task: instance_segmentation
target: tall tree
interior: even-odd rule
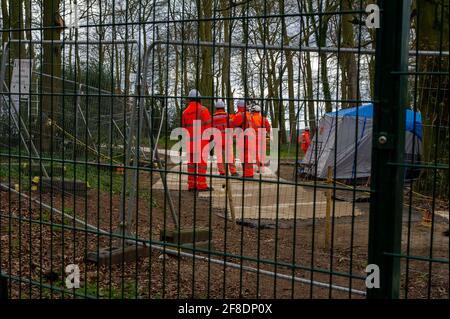
[[[8,1],[6,0],[1,0],[2,20],[2,26],[3,30],[8,30],[9,28],[9,18],[8,5]],[[3,44],[8,41],[8,36],[9,38],[8,32],[3,31],[2,34],[2,44]]]
[[[342,82],[341,80],[342,96],[344,100],[357,100],[357,67],[354,54],[348,53],[346,54],[342,54],[341,58]],[[342,47],[347,48],[352,48],[355,46],[353,25],[352,22],[353,18],[351,14],[343,14],[341,21]],[[343,0],[341,9],[348,12],[353,10],[353,4],[354,0]],[[342,103],[342,108],[351,107],[355,104],[349,103]]]
[[[324,52],[320,52],[320,74],[322,85],[323,96],[325,100],[325,112],[332,112],[331,93],[328,75],[328,54]],[[333,15],[320,15],[315,23],[312,23],[314,29],[314,33],[317,43],[319,47],[327,47],[327,35],[329,26],[329,22],[332,16]],[[337,6],[337,4],[331,1],[325,0],[324,8],[319,8],[323,11],[328,12],[332,12]],[[309,10],[312,12],[313,10],[313,0],[308,1]]]
[[[33,40],[32,39],[32,30],[31,32],[32,26],[32,5],[31,0],[24,0],[25,16],[25,28],[27,29],[25,33],[26,35],[26,39],[29,41]],[[27,57],[33,59],[34,57],[34,45],[29,45],[27,53]]]
[[[295,99],[294,90],[294,75],[293,56],[293,52],[290,50],[285,50],[286,64],[287,68],[288,82],[288,99],[289,121],[290,133],[291,139],[296,140],[297,138],[296,119],[295,104],[294,97]],[[284,15],[285,9],[285,4],[284,0],[279,0],[279,7],[280,13],[282,17],[282,28],[283,42],[285,46],[290,46],[290,38],[288,34],[286,22]]]
[[[223,51],[222,65],[221,74],[221,85],[222,96],[226,97],[231,100],[232,96],[230,78],[230,70],[231,54],[229,48],[224,48]],[[228,8],[229,2],[228,0],[222,0],[220,2],[222,14],[225,19],[223,22],[223,34],[224,42],[227,43],[231,42],[232,20],[228,19],[231,17],[231,11],[229,7]],[[230,112],[234,109],[232,103],[227,103],[228,112]]]
[[[17,40],[24,40],[24,31],[23,33],[24,25],[23,4],[23,0],[14,0],[9,2],[9,6],[10,12],[9,16],[10,22],[10,26],[12,31],[11,34],[11,38]],[[10,47],[11,52],[10,56],[12,60],[19,58],[25,58],[26,54],[25,43],[12,43]]]
[[[310,128],[312,133],[315,133],[316,129],[316,112],[314,100],[314,87],[312,73],[311,59],[311,55],[309,52],[305,52],[305,54],[301,56],[301,60],[303,64],[304,78],[304,85],[305,97],[307,101],[305,109],[305,124]],[[306,19],[301,20],[302,28],[302,41],[305,46],[309,45],[311,34],[312,36],[311,30],[313,29],[310,25],[315,23],[313,17],[307,15]],[[308,116],[308,121],[306,119],[306,113]],[[307,125],[307,121],[309,124]]]
[[[213,86],[212,55],[212,48],[207,46],[201,46],[200,50],[200,54],[201,72],[199,82],[199,90],[203,96],[213,96]],[[212,16],[212,0],[207,0],[201,1],[197,0],[198,19],[202,19],[199,23],[199,29],[200,41],[212,42],[212,25],[211,20],[209,20]],[[205,98],[204,103],[207,106],[212,106],[212,101],[208,99],[207,101]]]
[[[314,100],[313,80],[312,75],[311,59],[310,52],[305,52],[305,56],[303,60],[304,62],[304,68],[306,75],[305,80],[306,78],[306,95],[308,112],[309,120],[309,126],[313,134],[316,130],[316,112]]]
[[[449,62],[448,57],[432,56],[423,56],[419,58],[419,71],[423,73],[419,79],[419,96],[418,105],[422,114],[424,126],[423,130],[424,162],[433,162],[435,157],[442,161],[439,156],[447,156],[446,161],[448,161],[448,131],[439,131],[444,127],[448,127],[449,123],[449,112],[448,107],[449,93],[449,78],[448,74],[449,66]],[[440,0],[420,0],[417,4],[417,28],[416,32],[418,36],[416,40],[420,50],[445,51],[449,51],[449,5],[448,1]],[[433,75],[429,72],[441,73],[441,75]],[[446,171],[447,177],[447,192],[448,190],[448,171]]]

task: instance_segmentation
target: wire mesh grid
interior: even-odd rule
[[[448,237],[442,234],[448,227],[448,5],[443,1],[397,5],[378,0],[381,28],[367,23],[369,2],[360,0],[254,1],[58,0],[46,1],[22,0],[2,7],[2,34],[0,172],[0,280],[9,298],[360,298],[368,297],[448,298]],[[204,108],[194,111],[197,120],[207,113],[210,119],[203,119],[201,131],[218,116],[217,101],[224,100],[228,128],[250,128],[256,104],[270,124],[270,133],[250,142],[239,142],[239,133],[230,139],[235,160],[221,166],[218,137],[207,136],[204,163],[192,163],[192,149],[180,147],[190,105],[199,102]],[[367,288],[366,265],[380,262],[382,288],[378,294]],[[408,34],[407,47],[386,48],[396,35]],[[250,164],[247,158],[263,144],[268,153]],[[241,99],[248,109],[238,125],[239,111],[234,109]],[[396,195],[386,200],[387,209],[380,204],[381,189]],[[386,180],[390,167],[401,179]],[[387,94],[387,90],[404,81],[409,84]],[[398,12],[404,25],[389,23]],[[383,131],[383,123],[400,118],[392,124]],[[188,94],[194,87],[202,96]],[[205,185],[207,191],[191,191]],[[386,137],[386,146],[376,145]],[[399,70],[396,63],[406,59]]]

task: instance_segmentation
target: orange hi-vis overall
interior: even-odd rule
[[[229,169],[232,174],[236,174],[236,167],[234,162],[233,149],[233,145],[226,142],[225,130],[229,125],[229,120],[228,116],[226,112],[222,110],[219,110],[214,113],[212,125],[221,132],[221,145],[216,144],[215,148],[217,157],[217,163],[219,174],[224,175],[226,174],[225,168],[226,166],[224,159],[226,153],[229,157],[227,160]]]
[[[243,167],[243,177],[253,177],[254,173],[253,168],[253,163],[250,162],[251,154],[254,155],[255,148],[253,144],[249,142],[247,136],[244,136],[244,145],[242,145],[242,139],[240,138],[237,139],[237,148],[240,150],[244,149],[243,160],[242,158],[242,154],[240,154]],[[235,127],[240,127],[244,131],[248,128],[252,126],[252,118],[250,113],[245,110],[245,108],[238,108],[238,112],[231,118],[232,125]]]
[[[200,190],[208,188],[206,176],[199,176],[196,174],[206,174],[207,170],[207,164],[206,160],[202,154],[203,149],[208,145],[209,141],[207,140],[202,140],[202,135],[205,130],[211,127],[211,116],[207,108],[202,106],[199,102],[190,102],[182,114],[182,126],[189,132],[188,151],[188,189],[193,190],[195,189]],[[196,120],[201,122],[200,130],[194,130],[194,122]]]
[[[254,112],[252,115],[252,120],[251,124],[254,129],[256,133],[256,159],[258,170],[259,172],[263,172],[265,166],[267,149],[266,139],[266,135],[270,134],[270,124],[267,118],[263,117],[260,112]],[[259,131],[263,128],[264,130]]]

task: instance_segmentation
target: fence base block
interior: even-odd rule
[[[86,261],[100,265],[104,265],[117,264],[124,262],[135,262],[138,258],[143,257],[148,257],[152,249],[149,247],[131,245],[127,245],[124,247],[109,247],[100,249],[98,252],[89,252],[87,256]]]
[[[35,176],[42,176],[42,166],[37,163],[32,163],[30,167],[28,163],[24,163],[26,164],[23,164],[23,170],[22,170],[26,175]],[[62,164],[53,164],[53,166],[47,164],[46,163],[45,168],[49,176],[59,177],[63,175],[66,171],[66,167],[61,165]]]
[[[59,178],[42,178],[42,191],[49,191],[53,189],[53,191],[57,191],[73,193],[83,193],[87,191],[88,187],[86,182],[82,181],[66,179],[63,180]]]

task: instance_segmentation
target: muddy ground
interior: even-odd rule
[[[369,203],[355,203],[364,213],[360,216],[332,219],[330,241],[327,248],[325,240],[326,224],[324,219],[288,221],[279,220],[276,229],[266,229],[235,225],[222,217],[224,212],[212,209],[209,200],[200,199],[192,192],[173,192],[175,206],[179,214],[181,228],[211,227],[212,231],[210,254],[199,251],[195,255],[214,258],[215,263],[186,256],[178,257],[154,249],[148,257],[116,265],[100,266],[85,261],[87,254],[112,245],[122,245],[115,238],[92,231],[68,218],[62,219],[60,215],[49,211],[5,191],[0,193],[1,225],[0,259],[2,272],[12,275],[11,286],[11,298],[74,298],[74,294],[58,292],[65,279],[64,268],[69,264],[78,264],[81,274],[81,288],[74,290],[76,294],[105,298],[186,298],[364,298],[360,293],[365,291],[364,276],[367,263],[368,223]],[[81,196],[43,193],[36,192],[33,196],[54,207],[107,232],[120,232],[119,219],[120,195],[93,189]],[[433,258],[449,259],[449,240],[441,234],[448,228],[448,220],[435,215],[434,228],[423,224],[422,211],[405,207],[402,246],[403,251],[415,256],[429,256],[431,250]],[[401,296],[411,298],[449,298],[449,266],[444,263],[433,263],[431,268],[429,262],[402,259]],[[160,177],[141,173],[140,178],[140,190],[148,195],[139,198],[137,221],[131,228],[140,239],[160,245],[159,236],[162,229],[174,229],[164,192],[152,190],[150,186]],[[283,278],[278,278],[262,273],[250,272],[220,264],[225,260],[235,266],[244,266],[248,269],[280,273]],[[292,177],[293,166],[286,165],[281,168],[281,177],[288,179]],[[433,230],[432,248],[429,247]],[[334,285],[333,289],[328,288],[330,283]],[[297,277],[296,281],[286,277]]]

